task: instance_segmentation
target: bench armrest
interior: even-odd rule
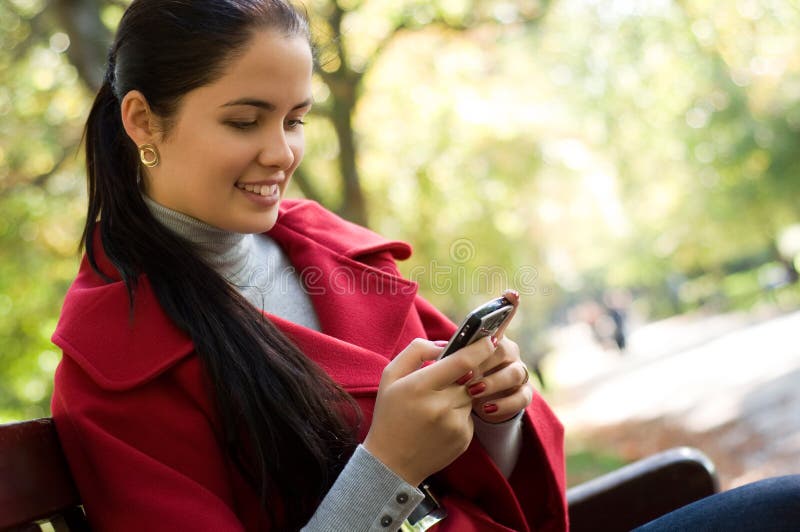
[[[668,450],[643,459],[569,489],[567,493],[571,532],[601,530],[605,532],[628,531],[658,517],[701,498],[711,495],[719,491],[719,483],[715,469],[709,458],[697,449],[686,447],[681,447]]]

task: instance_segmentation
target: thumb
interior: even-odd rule
[[[434,342],[419,338],[416,338],[385,367],[383,373],[381,380],[388,384],[408,375],[420,368],[426,361],[435,360],[441,354],[443,347]]]
[[[494,334],[495,339],[499,341],[504,337],[504,332],[516,313],[519,306],[519,293],[515,290],[508,289],[503,292],[503,297],[504,297],[513,304],[513,309],[510,315],[505,320]]]

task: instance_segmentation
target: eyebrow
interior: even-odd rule
[[[273,104],[266,101],[254,98],[249,98],[245,97],[231,101],[221,105],[221,107],[240,106],[251,106],[270,111],[274,111],[277,107]],[[292,110],[295,110],[310,106],[313,100],[309,98],[292,107]]]

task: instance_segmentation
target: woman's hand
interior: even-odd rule
[[[533,387],[528,381],[529,376],[527,366],[521,361],[519,348],[516,343],[504,337],[505,324],[496,333],[497,348],[492,355],[481,364],[473,379],[466,385],[473,398],[473,411],[483,420],[492,423],[499,423],[510,419],[531,402],[533,394]],[[503,295],[513,303],[515,313],[519,303],[519,295],[514,291],[506,291]],[[506,324],[512,320],[508,319]]]
[[[492,423],[499,423],[511,419],[531,402],[533,394],[533,387],[528,381],[528,369],[520,359],[519,348],[517,344],[506,337],[498,341],[497,348],[492,357],[486,361],[476,373],[476,377],[467,384],[467,388],[473,399],[472,407],[475,414],[485,421]]]
[[[421,368],[425,361],[434,360],[443,349],[431,341],[416,339],[383,370],[371,426],[364,443],[366,449],[388,467],[410,484],[417,485],[430,475],[444,468],[466,450],[473,436],[473,424],[470,416],[473,400],[460,379],[471,371],[475,373],[496,351],[490,338],[484,338],[431,365]]]

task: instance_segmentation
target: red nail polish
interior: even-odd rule
[[[492,344],[496,349],[498,341],[496,337],[494,336],[492,336],[491,339]]]
[[[432,342],[438,347],[445,347],[448,343],[448,341],[444,340],[437,340]]]
[[[470,381],[473,377],[474,373],[471,369],[469,372],[464,375],[456,381],[456,384],[461,385],[463,385]]]
[[[483,409],[485,413],[490,414],[495,412],[498,410],[498,406],[496,404],[492,403],[486,403],[483,405]]]
[[[474,384],[468,388],[468,393],[473,396],[477,395],[483,392],[486,388],[486,383],[482,382],[479,382]]]

